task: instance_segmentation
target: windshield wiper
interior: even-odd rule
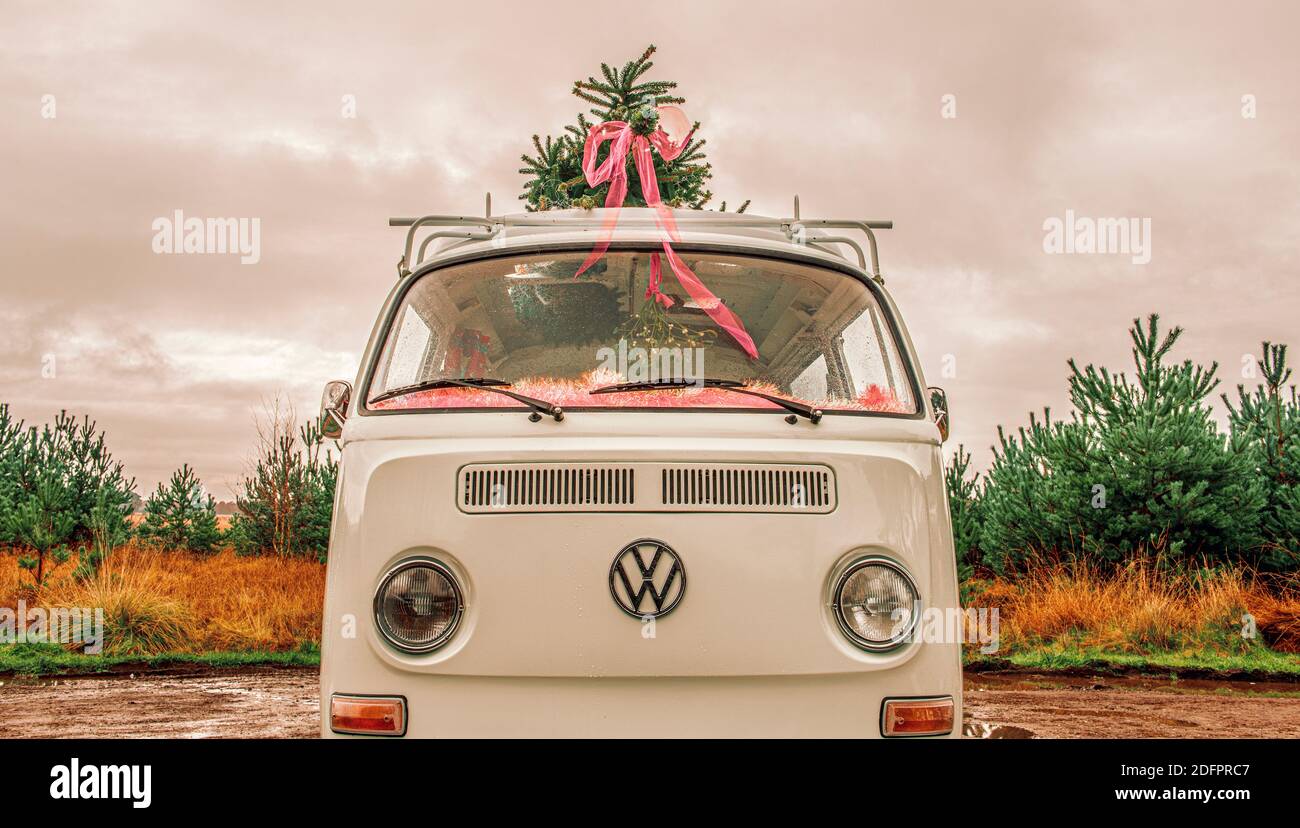
[[[563,420],[564,414],[560,407],[549,402],[513,392],[505,389],[512,383],[498,379],[478,377],[467,377],[459,379],[446,379],[431,380],[397,388],[383,393],[371,399],[372,403],[394,398],[421,391],[453,387],[462,387],[495,392],[509,397],[529,407],[533,412],[528,419],[534,422],[540,421],[544,413],[558,422]]]
[[[807,419],[814,424],[819,423],[823,415],[822,410],[800,402],[779,397],[750,389],[741,381],[706,378],[699,380],[664,380],[641,382],[632,382],[606,386],[592,390],[590,394],[600,394],[686,388],[700,386],[727,390],[760,398],[778,405],[792,413],[786,420],[792,424],[796,422],[796,415]]]

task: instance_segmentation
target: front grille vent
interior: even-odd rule
[[[541,464],[537,465],[472,466],[462,469],[460,486],[461,504],[466,511],[576,511],[625,509],[635,503],[635,485],[633,468],[626,466]]]
[[[457,477],[457,502],[462,512],[477,513],[596,512],[728,512],[824,514],[835,510],[837,501],[834,471],[825,465],[810,464],[663,463],[641,461],[625,463],[566,463],[472,464],[461,468]]]
[[[829,511],[834,505],[834,492],[830,470],[821,466],[734,466],[712,465],[705,466],[673,465],[661,469],[661,493],[663,505],[671,507],[694,507],[712,510],[797,511],[806,509],[814,512]]]

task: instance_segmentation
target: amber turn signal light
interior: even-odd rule
[[[401,697],[370,697],[333,694],[330,699],[330,716],[331,730],[337,733],[369,735],[402,736],[406,729],[406,716],[405,699]]]
[[[883,736],[924,736],[945,735],[951,733],[954,726],[955,706],[952,697],[917,699],[887,699],[883,706],[881,727]]]

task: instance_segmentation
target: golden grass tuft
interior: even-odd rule
[[[1300,575],[1293,574],[1288,576],[1279,576],[1268,579],[1267,588],[1258,590],[1252,597],[1249,607],[1265,640],[1275,649],[1281,652],[1300,654]]]
[[[1169,572],[1139,561],[1112,572],[1084,563],[1045,565],[1013,580],[995,579],[973,584],[966,601],[969,606],[999,608],[1003,644],[1013,646],[1061,645],[1120,653],[1149,653],[1159,651],[1210,650],[1227,654],[1243,652],[1257,643],[1242,636],[1246,613],[1253,615],[1262,640],[1281,652],[1300,652],[1300,590],[1284,589],[1241,568],[1202,572]]]
[[[77,557],[51,571],[46,585],[37,595],[30,587],[30,575],[17,569],[17,554],[0,552],[0,606],[14,606],[20,597],[32,606],[102,607],[105,611],[105,653],[140,655],[162,652],[228,650],[291,650],[306,642],[319,642],[326,567],[314,560],[237,556],[228,550],[209,556],[129,546],[116,550],[97,576],[85,582],[72,577]]]
[[[133,564],[125,551],[122,557],[85,582],[64,577],[40,592],[40,604],[50,607],[102,608],[104,615],[104,651],[111,654],[140,655],[185,650],[195,618],[188,607],[175,597],[172,579],[159,568]]]

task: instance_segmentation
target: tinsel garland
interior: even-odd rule
[[[595,395],[589,394],[592,389],[621,382],[625,379],[607,370],[598,369],[574,379],[530,378],[514,381],[510,390],[567,408],[583,407],[602,408],[723,408],[784,410],[774,403],[721,389],[702,387]],[[422,391],[370,404],[375,409],[478,408],[521,408],[520,404],[506,396],[483,390],[454,387]],[[801,400],[827,411],[866,411],[888,413],[911,413],[914,409],[901,401],[890,391],[872,383],[856,399]],[[753,383],[748,388],[773,395],[796,399],[771,383]]]

